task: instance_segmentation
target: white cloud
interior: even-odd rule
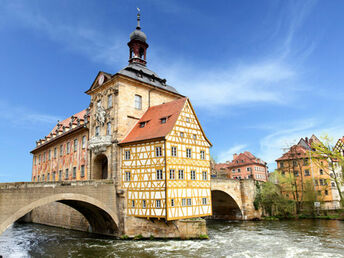
[[[227,150],[223,152],[220,153],[217,162],[223,163],[227,161],[231,161],[233,158],[233,154],[238,153],[245,149],[248,146],[245,144],[239,144],[241,145],[237,145],[233,146]]]
[[[19,106],[2,101],[0,101],[0,119],[4,120],[14,126],[20,126],[24,128],[30,127],[35,125],[50,124],[54,125],[59,119],[59,117],[52,115],[38,113],[31,110],[27,108]]]

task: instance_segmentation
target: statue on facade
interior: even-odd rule
[[[96,117],[96,121],[102,126],[104,126],[106,118],[106,112],[104,108],[102,107],[100,102],[98,102],[97,105],[96,109],[96,113],[95,115]]]

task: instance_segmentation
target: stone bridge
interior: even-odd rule
[[[190,222],[181,220],[176,222],[153,221],[145,219],[125,216],[125,194],[121,191],[116,191],[116,185],[114,181],[110,180],[92,180],[90,181],[54,182],[38,182],[0,183],[0,234],[2,234],[11,224],[25,216],[31,216],[31,211],[37,208],[44,209],[53,209],[50,205],[57,202],[68,206],[74,209],[80,213],[79,217],[84,217],[88,223],[88,227],[82,230],[105,235],[118,236],[125,233],[129,236],[134,236],[141,233],[149,237],[153,231],[156,237],[178,237],[183,234],[190,236]],[[250,220],[256,218],[260,218],[260,212],[255,210],[253,204],[255,196],[255,180],[211,179],[211,185],[213,216],[214,219],[227,219]],[[195,237],[203,233],[194,233]],[[53,214],[57,210],[51,210]],[[56,225],[53,223],[47,223],[50,225]]]
[[[116,192],[115,185],[112,180],[101,180],[97,181],[54,182],[34,183],[30,182],[16,183],[4,183],[0,184],[0,235],[13,223],[34,209],[41,206],[54,202],[59,202],[69,206],[80,212],[86,218],[90,225],[90,231],[96,233],[108,235],[116,235],[120,231],[119,227],[120,223],[116,199]]]
[[[212,218],[216,219],[243,220],[250,220],[262,217],[261,216],[261,212],[256,210],[253,203],[255,198],[256,188],[255,181],[251,179],[247,180],[221,179],[213,179],[212,177],[211,182],[212,206],[213,210],[213,214]]]

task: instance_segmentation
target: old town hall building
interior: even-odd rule
[[[189,99],[180,94],[163,79],[146,67],[148,46],[146,36],[140,29],[140,18],[138,14],[138,22],[136,30],[130,34],[129,49],[129,65],[115,74],[99,72],[91,86],[86,92],[91,98],[89,107],[58,123],[48,135],[36,142],[36,147],[31,151],[33,158],[32,181],[56,181],[106,179],[115,181],[117,189],[122,189],[126,196],[126,211],[129,216],[149,218],[162,218],[169,220],[212,215],[210,189],[210,158],[209,149],[211,145],[202,128]]]

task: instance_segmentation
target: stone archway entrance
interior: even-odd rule
[[[107,179],[108,177],[108,160],[105,154],[100,154],[94,159],[93,170],[93,179]]]

